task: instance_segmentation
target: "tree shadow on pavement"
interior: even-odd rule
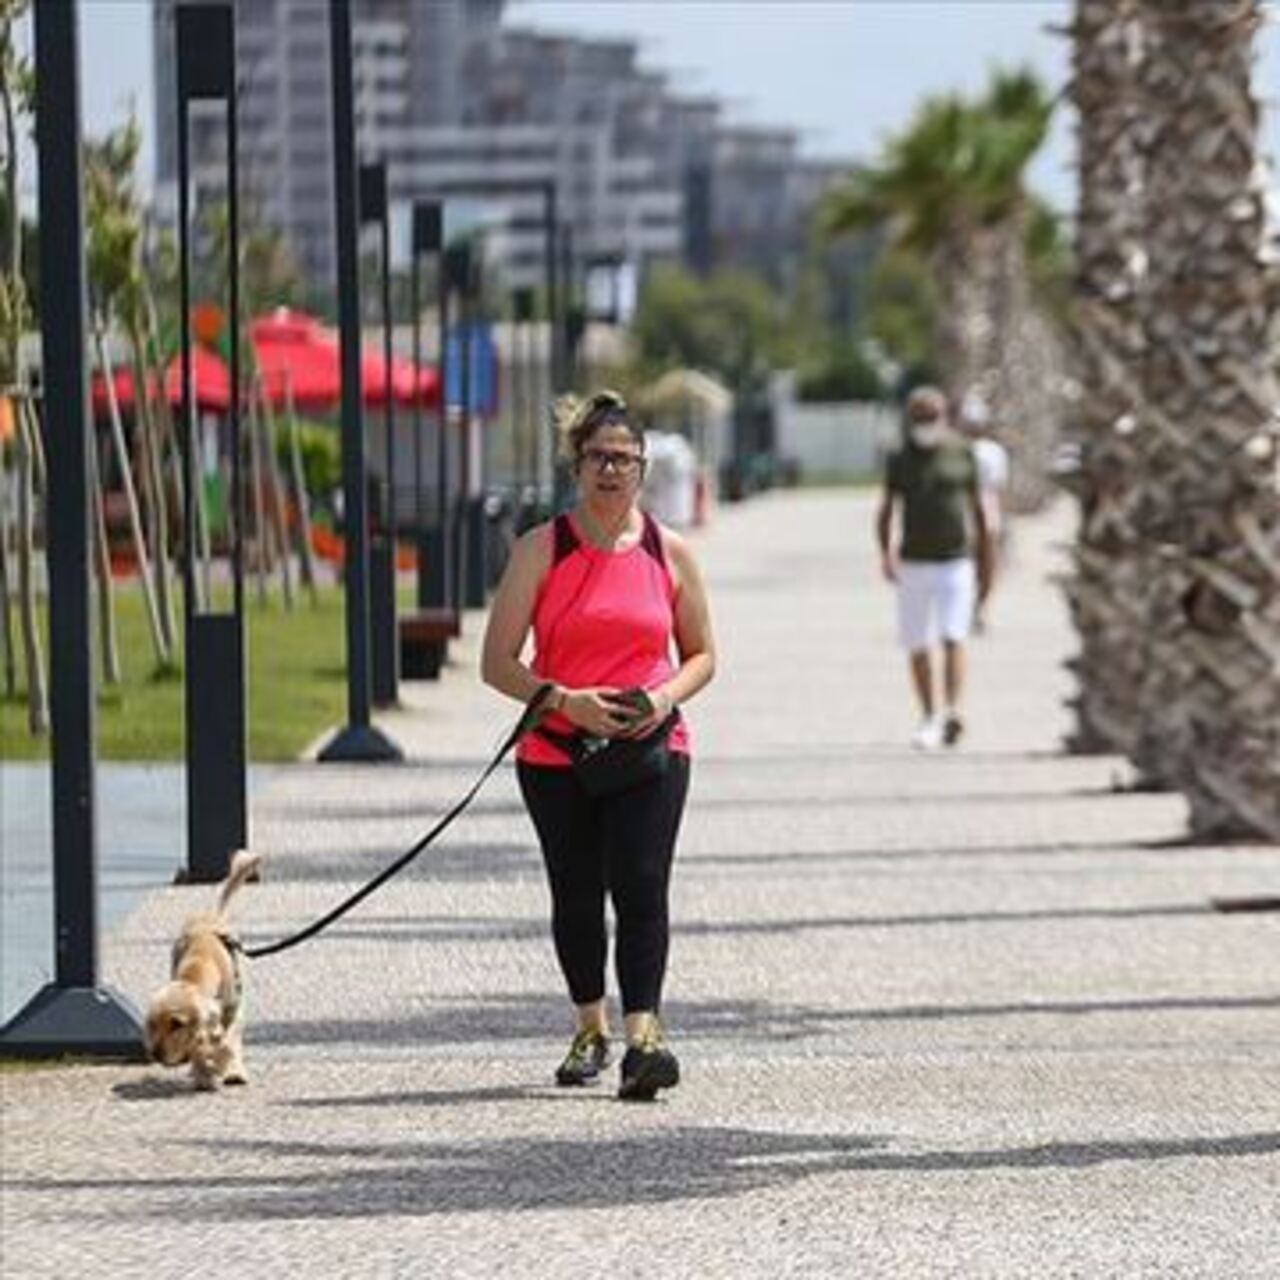
[[[982,1004],[923,1004],[851,1008],[776,1003],[762,1000],[664,1001],[663,1018],[673,1039],[731,1040],[751,1045],[783,1044],[843,1033],[852,1024],[1005,1018],[1211,1012],[1239,1013],[1280,1008],[1280,995],[1174,995],[1093,1000],[1019,1000]],[[254,1023],[247,1038],[256,1046],[357,1045],[451,1047],[509,1041],[550,1041],[565,1023],[565,1002],[560,995],[511,994],[441,1002],[401,1018],[316,1019]]]
[[[1193,916],[1216,917],[1210,905],[1194,904],[1044,908],[1002,911],[790,918],[744,921],[688,921],[671,925],[672,936],[691,938],[805,933],[838,930],[946,927],[958,925],[1016,924],[1058,920],[1139,920]],[[549,938],[549,928],[544,920],[525,917],[474,917],[422,915],[357,918],[348,924],[336,923],[326,932],[330,941],[370,941],[387,944],[538,942]]]
[[[1062,1141],[1010,1147],[892,1151],[890,1137],[846,1134],[800,1134],[728,1128],[682,1126],[614,1139],[525,1137],[473,1142],[379,1141],[323,1143],[265,1139],[177,1139],[176,1145],[208,1152],[208,1168],[198,1176],[15,1180],[10,1186],[61,1196],[68,1192],[128,1188],[131,1209],[115,1208],[113,1219],[131,1211],[141,1218],[216,1221],[272,1221],[590,1209],[727,1199],[831,1174],[949,1174],[1041,1169],[1075,1171],[1112,1163],[1259,1157],[1280,1153],[1280,1133],[1271,1131],[1153,1139]],[[75,1212],[60,1198],[60,1214]]]
[[[568,1026],[566,1001],[563,995],[512,993],[429,1002],[420,1011],[397,1018],[326,1018],[254,1022],[246,1038],[255,1046],[294,1046],[327,1044],[452,1046],[509,1041],[552,1040]],[[758,1000],[690,1001],[669,1000],[663,1006],[664,1022],[675,1036],[748,1037],[772,1041],[793,1040],[822,1033],[822,1011],[775,1005]]]
[[[491,843],[464,845],[449,842],[447,835],[424,851],[410,875],[450,881],[469,880],[519,880],[543,876],[543,866],[533,841],[521,843]],[[362,842],[360,849],[344,855],[329,851],[272,853],[271,878],[280,883],[359,882],[369,878],[407,850],[418,836],[411,832],[400,842],[374,847]]]
[[[986,924],[1027,923],[1058,920],[1139,920],[1193,916],[1212,917],[1214,913],[1207,904],[1157,905],[1042,908],[1007,911],[983,911],[874,916],[812,917],[756,920],[700,921],[674,925],[671,933],[682,936],[705,936],[786,934],[833,930],[904,928]]]
[[[1103,841],[1095,839],[1057,840],[995,844],[951,845],[939,844],[897,847],[887,845],[871,849],[789,850],[785,852],[743,852],[681,853],[676,865],[695,869],[706,866],[792,867],[802,863],[890,862],[900,860],[948,860],[971,857],[1100,854],[1110,856],[1118,854],[1167,853],[1168,849],[1143,841]]]

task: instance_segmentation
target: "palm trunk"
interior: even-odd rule
[[[1263,18],[1260,0],[1142,0],[1150,51],[1143,72],[1144,97],[1152,104],[1149,181],[1150,302],[1146,375],[1150,443],[1143,517],[1152,548],[1152,669],[1142,689],[1142,752],[1189,797],[1192,834],[1201,838],[1280,836],[1280,509],[1273,416],[1280,394],[1269,344],[1276,325],[1276,301],[1262,261],[1267,225],[1257,162],[1258,105],[1251,84],[1255,36]]]
[[[267,581],[267,534],[262,487],[262,468],[257,397],[251,394],[249,398],[249,471],[254,519],[254,567],[259,605],[265,606],[268,600]]]
[[[1080,688],[1075,704],[1077,723],[1070,745],[1082,751],[1105,746],[1132,755],[1140,729],[1137,696],[1142,677],[1142,638],[1146,627],[1140,534],[1134,524],[1134,501],[1142,465],[1134,434],[1141,405],[1140,371],[1143,343],[1139,311],[1142,162],[1139,150],[1140,111],[1135,92],[1141,40],[1137,0],[1077,0],[1072,91],[1079,115],[1080,190],[1074,315],[1075,377],[1082,392],[1070,430],[1079,448],[1080,466],[1072,485],[1080,507],[1078,541],[1067,595],[1082,644],[1075,666]]]
[[[97,600],[99,620],[99,649],[104,686],[119,684],[121,672],[114,608],[114,596],[108,539],[105,517],[103,489],[96,438],[89,449],[90,484],[91,489],[94,562],[97,579]]]
[[[299,429],[290,385],[286,393],[286,408],[289,434],[291,474],[298,519],[298,541],[301,578],[311,597],[313,605],[317,600],[317,583],[311,537],[309,502],[301,451]]]
[[[18,497],[17,550],[19,585],[19,610],[27,688],[28,725],[31,734],[44,735],[49,729],[48,693],[36,602],[33,490],[35,443],[40,431],[24,397],[18,400],[15,427],[18,467]]]
[[[1061,342],[1033,297],[1026,250],[1026,208],[1020,205],[991,232],[995,243],[989,307],[993,322],[990,381],[993,422],[1010,455],[1010,478],[1005,507],[1014,514],[1040,511],[1051,497],[1050,470],[1059,435],[1062,405],[1059,389],[1063,375]]]
[[[968,391],[986,386],[993,367],[992,339],[994,328],[990,311],[993,242],[989,232],[966,224],[951,226],[935,256],[935,269],[941,288],[942,301],[938,315],[937,347],[943,387],[954,404]]]
[[[195,469],[197,481],[193,496],[196,506],[196,529],[198,544],[198,573],[193,575],[199,604],[206,608],[212,598],[212,557],[207,499],[202,479],[203,472],[198,453]],[[167,393],[158,398],[156,410],[162,453],[169,461],[169,482],[174,493],[181,495],[185,490],[182,475],[181,449],[172,408]],[[143,293],[141,326],[150,362],[154,369],[163,370],[168,368],[160,345],[154,299],[149,288],[144,287]]]
[[[162,399],[167,394],[163,369],[150,371],[138,327],[130,322],[128,337],[132,349],[137,411],[135,427],[139,434],[140,458],[148,504],[147,512],[149,540],[153,555],[153,568],[156,600],[166,651],[171,661],[177,650],[173,584],[170,563],[168,504],[163,469],[163,443],[159,436],[153,404],[147,390],[151,383],[149,372],[154,372],[158,393]],[[182,492],[179,488],[178,497],[181,502]]]
[[[171,661],[172,651],[167,642],[162,625],[135,486],[112,374],[101,323],[94,323],[93,338],[98,365],[106,387],[111,438],[124,489],[132,543],[145,604],[157,667],[164,667]],[[135,406],[141,402],[142,392],[135,375]]]
[[[288,534],[288,523],[285,507],[285,494],[275,449],[276,434],[274,416],[264,389],[260,382],[258,388],[261,407],[260,427],[263,435],[262,448],[266,463],[265,470],[271,493],[270,516],[275,542],[280,554],[282,592],[286,609],[292,609],[294,601],[291,558],[292,554]]]

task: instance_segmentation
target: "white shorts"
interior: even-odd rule
[[[899,639],[904,649],[912,652],[929,648],[940,636],[945,641],[961,642],[968,636],[973,618],[976,596],[975,571],[972,559],[965,557],[944,561],[901,561],[898,567],[898,611]]]

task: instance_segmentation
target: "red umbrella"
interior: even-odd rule
[[[202,348],[194,348],[192,354],[193,380],[197,405],[202,410],[225,413],[230,405],[230,371],[217,355]],[[134,383],[131,370],[118,366],[112,374],[118,405],[122,411],[132,412],[135,404]],[[165,390],[170,404],[177,406],[181,403],[181,358],[176,355],[166,369]],[[93,411],[99,415],[109,412],[106,382],[100,373],[95,373],[92,382]]]
[[[192,347],[192,376],[195,400],[199,408],[224,413],[229,410],[232,398],[230,369],[217,355],[202,347]],[[166,390],[171,404],[178,405],[182,401],[182,366],[180,354],[170,362],[166,377]]]
[[[324,412],[335,407],[341,399],[341,356],[338,334],[311,316],[284,308],[279,309],[252,322],[250,333],[268,397],[277,407],[286,401],[290,389],[296,407]],[[411,361],[400,358],[392,358],[392,395],[397,404],[412,404],[420,396],[423,403],[433,403],[438,395],[438,379],[434,370],[423,369],[420,379],[416,379]],[[367,406],[380,407],[385,404],[385,362],[377,352],[364,351],[361,360],[362,399]]]
[[[341,392],[340,360],[337,345],[330,333],[313,317],[283,307],[251,322],[250,334],[268,398],[277,406],[283,405],[291,394],[295,405],[303,410],[328,411],[339,401]]]

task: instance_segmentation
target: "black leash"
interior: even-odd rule
[[[519,739],[535,725],[541,713],[542,706],[555,686],[548,683],[540,686],[527,705],[519,720],[495,755],[466,794],[422,837],[407,851],[339,905],[300,931],[275,942],[255,947],[243,947],[243,955],[255,959],[282,952],[316,935],[372,893],[420,854],[464,811]]]

